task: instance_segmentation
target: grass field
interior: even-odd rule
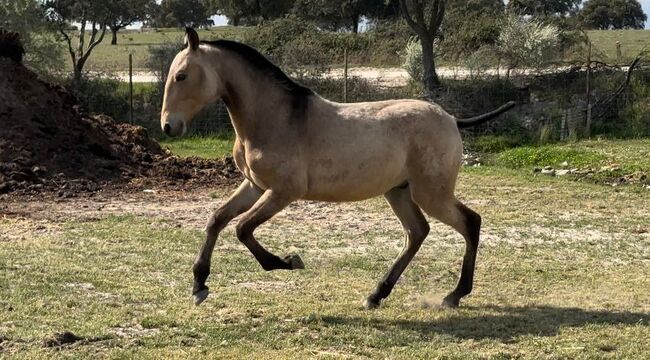
[[[110,33],[108,33],[102,43],[97,46],[86,65],[88,70],[92,71],[109,72],[128,72],[128,58],[129,54],[133,54],[133,66],[135,70],[142,71],[147,70],[146,65],[149,55],[149,47],[165,43],[175,43],[182,44],[184,33],[181,29],[158,29],[160,30],[143,32],[137,31],[122,31],[118,32],[118,45],[110,45]],[[215,40],[223,38],[230,39],[237,39],[240,32],[246,31],[246,27],[235,28],[226,26],[200,30],[198,32],[201,39],[211,40]],[[68,67],[71,67],[69,58],[66,51],[66,63]]]
[[[86,65],[88,70],[104,72],[128,72],[128,53],[133,54],[134,68],[140,71],[146,70],[146,63],[149,56],[149,47],[157,44],[174,42],[181,43],[184,35],[183,31],[179,29],[163,29],[156,32],[123,31],[118,33],[118,45],[110,46],[110,36],[106,37],[104,41],[98,46]],[[643,49],[650,50],[650,30],[618,30],[616,31],[591,31],[587,33],[593,42],[595,51],[604,55],[603,60],[612,63],[617,60],[615,41],[620,41],[622,45],[622,59],[627,62],[638,55]],[[236,28],[230,27],[218,27],[207,30],[202,30],[198,32],[202,39],[210,39],[214,40],[222,38],[238,40],[241,36],[241,32],[250,29],[245,27]],[[66,51],[66,62],[70,61]]]
[[[604,60],[610,63],[615,63],[617,59],[616,41],[620,42],[621,46],[621,61],[625,63],[631,62],[641,53],[645,51],[646,53],[650,52],[650,30],[617,30],[605,31],[599,30],[597,31],[589,31],[588,35],[592,42],[595,52],[604,55]]]
[[[264,272],[234,235],[233,225],[228,226],[218,241],[209,284],[212,294],[200,308],[190,304],[191,264],[201,241],[203,224],[210,210],[231,191],[215,188],[213,193],[128,195],[123,198],[5,204],[0,210],[0,356],[31,359],[107,357],[112,358],[247,358],[294,359],[319,358],[580,359],[609,358],[642,359],[650,358],[650,223],[650,191],[636,186],[612,187],[534,175],[526,165],[517,169],[498,165],[464,169],[460,177],[458,193],[465,202],[483,215],[483,231],[474,290],[458,310],[442,310],[435,306],[456,281],[463,249],[463,239],[445,226],[432,222],[432,233],[382,308],[365,312],[360,305],[402,247],[402,230],[382,199],[337,205],[307,202],[295,203],[257,231],[260,241],[278,254],[300,253],[307,269],[295,272]],[[629,161],[624,164],[650,170],[649,140],[575,143],[556,148],[598,154],[585,162]],[[46,340],[67,330],[83,339],[72,344],[54,346]],[[215,141],[206,141],[209,155],[214,153]],[[197,144],[191,153],[202,154]]]
[[[183,157],[194,156],[212,159],[218,158],[232,154],[234,142],[233,134],[228,133],[224,133],[208,137],[202,137],[166,138],[160,141],[161,145],[170,149],[175,154]]]

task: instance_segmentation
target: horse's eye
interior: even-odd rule
[[[175,80],[178,81],[182,81],[186,79],[187,75],[185,74],[178,74],[175,76]]]

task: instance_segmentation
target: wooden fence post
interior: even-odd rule
[[[592,44],[589,39],[588,46],[587,71],[586,80],[586,118],[585,135],[588,139],[591,134],[592,111],[591,96],[591,77],[592,73],[591,69],[592,61]]]
[[[344,49],[344,102],[347,103],[348,101],[348,51],[346,46]]]
[[[130,115],[130,124],[133,125],[134,123],[133,118],[134,116],[133,111],[134,113],[133,106],[133,72],[132,59],[132,55],[133,54],[129,53],[129,85]]]

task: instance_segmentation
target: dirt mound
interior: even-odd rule
[[[64,197],[74,196],[81,192],[92,192],[115,185],[122,187],[126,184],[136,189],[143,187],[170,187],[230,184],[238,180],[239,175],[231,159],[218,160],[182,159],[172,156],[154,140],[148,137],[146,130],[141,127],[118,123],[105,115],[90,115],[79,106],[73,96],[61,87],[52,85],[38,79],[36,75],[18,62],[6,57],[0,57],[0,146],[0,194],[10,192],[18,194],[52,192]]]

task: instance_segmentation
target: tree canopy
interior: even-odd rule
[[[583,24],[588,28],[605,30],[612,29],[643,29],[648,16],[644,13],[640,3],[636,0],[591,0],[586,2],[580,13],[580,18]]]
[[[321,26],[328,29],[332,30],[347,29],[357,34],[362,17],[373,17],[380,16],[383,12],[385,4],[384,0],[296,0],[293,9],[294,14],[302,18],[315,21]]]
[[[503,0],[450,0],[447,5],[447,9],[443,25],[443,46],[447,52],[453,53],[447,55],[457,56],[466,55],[475,51],[484,45],[495,44],[500,32],[500,23],[505,15],[505,5]]]
[[[211,11],[217,14],[226,16],[229,20],[230,24],[235,26],[242,25],[256,25],[263,21],[276,19],[284,16],[288,14],[292,8],[296,0],[207,0]]]
[[[211,15],[205,2],[200,0],[163,0],[158,7],[157,5],[156,13],[153,17],[152,21],[152,25],[160,27],[202,27],[214,24],[209,18]]]
[[[513,10],[518,13],[524,15],[549,17],[552,16],[564,16],[570,14],[575,14],[578,10],[582,0],[510,0],[508,3],[508,9]]]
[[[111,45],[117,44],[117,32],[121,29],[138,21],[146,21],[156,5],[154,0],[113,0],[109,2],[108,1],[109,13],[108,25],[112,33]]]

